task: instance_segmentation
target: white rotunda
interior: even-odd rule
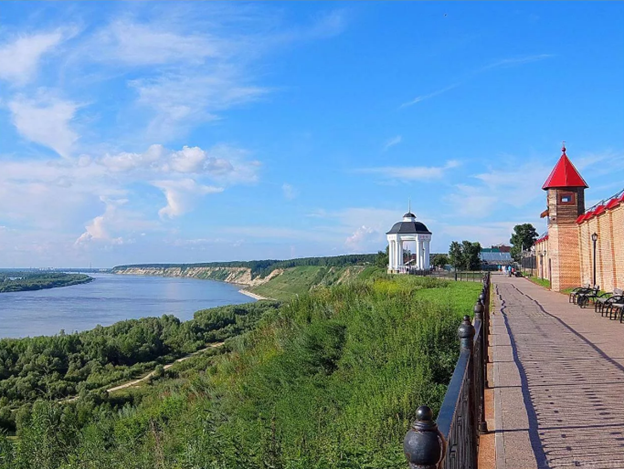
[[[403,215],[402,221],[395,224],[387,234],[387,238],[389,246],[389,258],[388,273],[406,273],[410,270],[428,270],[430,267],[430,243],[432,234],[422,222],[416,221],[416,216],[410,211]],[[412,258],[405,262],[404,257],[405,243],[410,242],[416,243]]]

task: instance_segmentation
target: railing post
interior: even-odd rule
[[[478,366],[475,362],[474,343],[475,329],[471,322],[470,317],[466,315],[458,329],[458,335],[460,339],[460,354],[468,354],[469,358],[468,362],[467,381],[463,384],[466,386],[467,408],[467,415],[466,428],[464,429],[465,435],[468,439],[467,444],[470,448],[465,450],[469,457],[470,461],[461,461],[463,467],[473,469],[477,467],[477,447],[478,443],[479,399],[479,385],[477,381]]]
[[[475,369],[475,390],[478,394],[478,416],[477,420],[479,433],[483,434],[488,432],[485,416],[485,405],[484,392],[486,385],[487,376],[486,353],[487,341],[486,339],[487,333],[484,321],[484,308],[481,298],[475,303],[474,310],[475,321],[478,320],[481,322],[481,327],[479,339],[476,345],[481,350],[476,355],[478,362],[474,363]]]
[[[482,291],[479,296],[479,302],[481,305],[482,318],[483,324],[482,328],[483,328],[484,357],[484,363],[489,362],[489,352],[488,354],[489,346],[489,308],[487,304],[487,296],[489,296],[486,292],[488,288],[484,286]]]
[[[442,434],[438,429],[437,425],[433,420],[433,414],[430,408],[426,406],[420,406],[417,411],[416,419],[413,423],[404,440],[404,453],[409,463],[410,469],[439,469],[446,454],[446,443]]]
[[[473,344],[473,338],[475,334],[475,330],[471,323],[470,317],[466,315],[463,320],[458,330],[458,335],[460,339],[460,350],[465,349],[472,350]]]

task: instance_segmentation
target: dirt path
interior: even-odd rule
[[[219,342],[211,344],[207,347],[199,350],[168,364],[163,367],[166,371],[168,369],[177,363],[182,362],[190,358],[206,351],[210,349],[219,347],[223,345],[223,342]],[[106,390],[109,393],[134,386],[143,382],[147,380],[155,374],[155,370],[145,376],[141,378],[110,388]]]
[[[163,369],[167,370],[177,363],[182,362],[192,357],[202,353],[208,350],[222,346],[225,342],[217,342],[213,343],[206,347],[174,361],[168,364],[164,365]],[[143,377],[135,380],[130,381],[120,385],[106,389],[108,393],[114,392],[123,389],[138,385],[147,380],[155,374],[155,370]],[[77,400],[80,396],[76,396],[64,400],[64,402],[73,402]]]

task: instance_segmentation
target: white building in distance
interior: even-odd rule
[[[403,215],[402,221],[395,224],[387,234],[387,239],[389,246],[389,258],[388,273],[406,273],[410,270],[428,270],[430,267],[430,243],[432,234],[422,222],[416,221],[416,216],[410,211]],[[412,253],[413,257],[406,262],[404,260],[405,243],[410,242],[415,243],[415,249]]]

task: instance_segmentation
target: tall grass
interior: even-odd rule
[[[170,382],[164,381],[137,407],[125,407],[122,412],[96,412],[91,422],[82,429],[72,449],[59,451],[61,464],[44,467],[219,468],[404,468],[405,462],[401,447],[402,439],[419,405],[426,404],[438,410],[455,363],[459,346],[456,333],[460,317],[470,311],[481,285],[397,276],[382,276],[365,282],[317,289],[266,315],[256,330],[227,342],[230,352],[218,356],[209,369],[185,370],[185,378]],[[36,447],[38,441],[34,437],[19,440],[17,450]]]

